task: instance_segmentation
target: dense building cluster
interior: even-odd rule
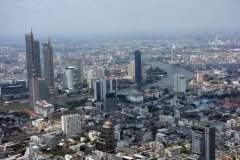
[[[46,40],[40,49],[40,40],[35,40],[32,31],[25,35],[25,44],[19,43],[12,45],[0,42],[0,57],[5,60],[0,59],[0,91],[1,95],[0,130],[0,158],[21,160],[34,159],[43,160],[47,159],[112,160],[151,159],[158,160],[171,159],[202,160],[239,159],[240,149],[239,145],[240,141],[240,108],[240,86],[239,82],[240,72],[239,67],[240,41],[239,37],[231,34],[220,34],[216,36],[205,34],[201,34],[195,37],[189,35],[179,36],[166,35],[158,36],[134,37],[110,38],[106,40],[96,37],[92,39],[70,40],[72,39]]]

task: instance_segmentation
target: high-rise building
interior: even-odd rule
[[[110,92],[116,92],[117,88],[117,80],[112,78],[108,79],[110,80],[106,80],[107,86],[107,91]]]
[[[142,72],[141,57],[141,52],[139,51],[135,51],[135,82],[138,84],[142,82]]]
[[[39,83],[38,78],[33,78],[30,80],[29,87],[29,94],[30,104],[29,102],[30,106],[30,109],[34,111],[35,113],[36,111],[36,103],[39,99]]]
[[[68,115],[65,115],[61,116],[62,131],[67,135],[72,136],[70,135],[75,136],[81,133],[81,115],[79,114],[72,114]]]
[[[95,79],[104,78],[105,76],[105,70],[102,68],[96,68],[95,71]]]
[[[48,41],[44,42],[43,45],[43,51],[44,67],[44,78],[49,88],[54,88],[54,76],[53,59],[53,50],[51,44],[50,38],[49,37]]]
[[[73,90],[74,88],[74,74],[73,76],[74,72],[74,67],[69,66],[71,67],[66,67],[63,75],[63,87],[64,89],[68,89]]]
[[[33,78],[30,80],[29,89],[30,106],[30,107],[32,110],[36,112],[36,102],[39,100],[44,100],[49,103],[50,101],[50,96],[48,86],[46,82],[45,81],[45,80],[38,78]]]
[[[182,74],[175,74],[174,77],[174,91],[177,92],[181,92],[185,93],[186,91],[186,80],[183,76]]]
[[[107,95],[106,93],[106,98],[104,98],[103,102],[103,106],[104,110],[113,110],[117,109],[117,100],[116,93],[108,93]]]
[[[215,127],[201,127],[195,126],[197,127],[192,127],[192,152],[198,154],[198,155],[202,155],[201,158],[201,160],[215,160]]]
[[[199,83],[203,83],[204,78],[204,74],[202,73],[197,73],[196,82]]]
[[[177,49],[174,45],[171,49],[171,61],[174,62],[176,61],[177,57]]]
[[[129,65],[128,66],[128,77],[132,79],[135,79],[135,61],[130,61]]]
[[[84,63],[81,59],[78,64],[78,78],[80,78],[80,82],[83,82],[84,80]]]
[[[41,79],[38,79],[39,87],[39,100],[44,100],[49,103],[50,103],[50,98],[49,89],[47,84],[45,80]]]
[[[26,52],[27,70],[27,77],[28,85],[33,76],[34,73],[35,77],[41,78],[41,73],[40,56],[40,50],[39,41],[34,39],[32,31],[32,29],[29,34],[25,34],[25,38]]]
[[[102,127],[101,132],[99,136],[99,140],[98,138],[96,145],[96,150],[98,150],[104,152],[109,152],[114,151],[116,147],[115,136],[114,130],[112,122],[105,122]]]
[[[104,78],[100,78],[102,79],[97,79],[94,83],[94,99],[98,101],[99,101],[103,100],[106,96],[107,91],[106,93],[107,88],[106,83],[106,79]]]

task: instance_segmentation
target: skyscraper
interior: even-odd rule
[[[215,127],[192,127],[192,152],[193,152],[197,154],[202,155],[201,160],[215,160]]]
[[[142,73],[141,58],[141,52],[139,51],[135,51],[135,82],[138,84],[142,82]]]
[[[117,90],[117,80],[116,79],[112,79],[111,77],[110,82],[110,90],[108,91],[112,92],[116,92]]]
[[[95,79],[104,78],[105,76],[105,70],[102,68],[96,68],[95,71]]]
[[[69,136],[75,136],[81,133],[81,115],[79,114],[71,114],[69,115],[65,115],[61,116],[62,131]]]
[[[34,39],[32,31],[32,29],[29,34],[25,34],[25,38],[26,52],[27,70],[27,75],[28,85],[31,79],[32,79],[34,73],[35,78],[36,77],[41,78],[41,74],[40,57],[40,50],[39,41]]]
[[[197,73],[197,75],[196,82],[199,83],[203,83],[204,78],[204,74],[202,73]]]
[[[26,55],[27,65],[27,75],[29,87],[30,103],[30,109],[36,112],[35,104],[39,99],[39,85],[38,76],[41,77],[40,57],[39,41],[36,41],[34,40],[32,30],[31,30],[29,34],[25,34]]]
[[[132,79],[135,79],[135,61],[130,61],[129,65],[128,66],[128,77]]]
[[[30,80],[29,87],[29,92],[30,104],[30,108],[34,111],[36,112],[36,102],[39,100],[44,100],[49,103],[50,103],[50,97],[47,82],[46,84],[45,80],[38,78],[33,78]]]
[[[115,137],[114,128],[112,122],[105,122],[102,127],[101,132],[99,136],[99,140],[98,138],[96,145],[96,150],[103,151],[103,152],[107,152],[115,150],[116,146]]]
[[[176,61],[177,57],[177,49],[174,45],[171,50],[171,61],[174,62]]]
[[[74,72],[74,67],[73,67],[69,66],[71,67],[66,67],[63,75],[63,88],[66,89],[64,88],[72,90],[74,89],[74,74],[73,76]]]
[[[185,93],[186,91],[186,80],[183,76],[182,74],[175,74],[174,77],[174,91],[177,92],[181,92]]]
[[[84,63],[81,59],[80,62],[78,64],[78,75],[80,79],[80,82],[83,82],[84,80]]]
[[[49,88],[54,88],[54,76],[53,59],[53,50],[51,45],[50,38],[49,38],[47,42],[46,40],[43,44],[43,51],[44,67],[44,78]]]
[[[107,88],[106,83],[106,79],[104,78],[100,78],[102,79],[97,79],[94,83],[94,99],[98,101],[99,101],[103,100],[106,96],[107,91],[106,93]]]
[[[29,87],[29,94],[30,104],[29,102],[30,106],[30,109],[34,111],[35,113],[36,111],[36,103],[39,99],[39,83],[38,78],[33,78],[30,80]]]

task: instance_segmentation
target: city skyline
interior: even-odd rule
[[[228,1],[224,0],[215,1],[195,1],[185,0],[181,1],[173,0],[168,1],[164,0],[138,1],[134,0],[130,1],[117,1],[105,0],[101,1],[91,0],[83,0],[79,1],[69,0],[64,1],[48,0],[37,2],[26,0],[18,1],[14,0],[8,1],[4,0],[0,2],[0,16],[3,25],[0,26],[0,35],[20,35],[25,32],[28,28],[33,27],[37,35],[49,36],[53,34],[67,34],[108,33],[133,32],[146,32],[180,30],[225,29],[240,29],[240,22],[236,20],[239,13],[240,1],[232,0]]]

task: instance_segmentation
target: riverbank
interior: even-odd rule
[[[153,86],[160,86],[164,84],[169,85],[173,85],[174,83],[174,74],[183,74],[183,76],[187,79],[192,79],[193,77],[193,73],[183,68],[178,67],[170,64],[168,63],[164,63],[160,61],[148,61],[143,59],[143,63],[144,62],[151,65],[158,67],[163,70],[166,71],[168,76],[160,81],[147,84],[144,84],[133,87],[128,88],[124,89],[121,89],[116,92],[121,93],[130,93],[133,89],[138,91],[139,92],[148,89]],[[86,97],[91,98],[95,97],[93,96],[95,95],[84,95],[86,96],[78,95],[80,96],[61,97],[54,97],[51,102],[52,104],[56,104],[65,105],[66,102],[68,101],[79,100]],[[15,103],[17,104],[1,105],[0,104],[0,109],[4,111],[11,110],[15,110],[23,108],[29,108],[29,103]]]

